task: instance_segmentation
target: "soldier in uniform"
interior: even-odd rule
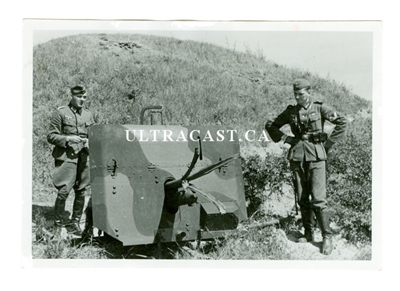
[[[90,111],[83,108],[85,102],[87,97],[85,89],[83,85],[76,85],[70,89],[71,96],[71,100],[68,106],[61,106],[54,112],[51,118],[49,132],[47,138],[49,143],[55,145],[52,155],[55,160],[55,169],[53,177],[53,183],[58,192],[55,204],[55,233],[59,235],[63,226],[67,228],[69,232],[80,236],[82,233],[79,223],[82,215],[85,202],[85,191],[90,182],[88,142],[88,127],[94,123],[93,117]],[[71,220],[66,223],[63,218],[66,200],[69,194],[72,189],[74,189],[75,195],[73,206]]]
[[[330,255],[333,249],[332,240],[332,231],[329,224],[329,215],[327,207],[326,188],[326,166],[327,154],[332,145],[344,137],[346,133],[347,125],[347,121],[345,117],[324,103],[312,100],[310,94],[311,86],[309,81],[305,79],[296,79],[293,85],[295,99],[297,103],[295,106],[289,105],[274,121],[268,121],[265,127],[271,138],[275,142],[282,141],[291,145],[288,155],[290,163],[290,168],[293,174],[294,186],[299,202],[303,224],[305,231],[304,236],[307,241],[313,241],[314,226],[314,217],[316,217],[321,229],[323,238],[322,253],[326,255]],[[325,119],[335,125],[333,132],[329,136],[323,131]],[[285,135],[280,129],[284,124],[289,124],[292,132],[293,136]]]

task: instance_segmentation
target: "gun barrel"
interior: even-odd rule
[[[228,158],[213,164],[205,167],[197,172],[189,176],[184,179],[178,179],[166,182],[165,187],[166,190],[175,189],[182,187],[182,182],[185,181],[189,182],[199,178],[206,175],[219,168],[233,161],[233,160],[238,158],[238,155],[235,155]]]

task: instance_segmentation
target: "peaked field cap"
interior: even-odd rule
[[[310,82],[307,79],[301,78],[294,80],[293,87],[294,91],[298,91],[303,89],[306,88],[310,88],[311,86]]]
[[[85,89],[84,85],[81,84],[77,85],[76,85],[70,88],[71,92],[73,95],[84,94],[86,93],[86,89]]]

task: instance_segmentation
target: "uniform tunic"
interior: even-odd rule
[[[299,105],[294,106],[290,105],[272,122],[267,122],[265,127],[271,138],[274,142],[278,142],[284,137],[284,133],[279,129],[286,124],[289,124],[294,138],[288,153],[288,157],[294,178],[294,187],[301,207],[306,209],[311,207],[315,209],[322,209],[326,208],[326,185],[325,162],[327,158],[325,147],[329,147],[344,137],[347,126],[347,119],[324,103],[311,101],[309,108],[304,108]],[[329,137],[323,131],[324,123],[327,120],[336,126]],[[309,200],[311,195],[312,201]]]
[[[53,177],[53,184],[58,190],[59,198],[66,199],[72,188],[77,192],[82,192],[89,184],[90,180],[88,150],[84,143],[75,143],[67,144],[67,136],[77,135],[82,138],[88,138],[88,129],[94,122],[91,112],[85,109],[78,110],[71,105],[59,107],[54,113],[51,118],[49,132],[47,138],[48,142],[55,146],[52,154],[55,160],[56,168]]]

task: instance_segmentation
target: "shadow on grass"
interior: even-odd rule
[[[123,246],[121,242],[105,234],[104,236],[95,238],[92,242],[102,248],[104,253],[108,259],[175,259],[175,254],[179,249],[179,245],[175,243],[164,243],[160,245],[154,244],[143,245],[129,246]]]
[[[298,230],[291,230],[293,231],[288,231],[286,234],[288,240],[295,242],[298,242],[300,238],[304,237],[304,235]]]
[[[48,206],[33,204],[32,207],[32,222],[36,225],[41,226],[46,228],[52,228],[54,224],[54,207],[52,206]],[[71,213],[68,211],[64,211],[63,217],[64,221],[68,220]]]
[[[93,237],[79,237],[68,235],[64,229],[60,237],[54,237],[54,206],[32,204],[32,230],[35,240],[33,243],[33,248],[38,247],[46,248],[46,252],[42,258],[63,258],[64,250],[66,247],[71,255],[67,258],[76,259],[81,258],[82,254],[90,251],[93,255],[93,259],[98,259],[102,258],[107,259],[174,259],[176,254],[179,250],[181,246],[176,243],[164,243],[159,246],[155,244],[132,246],[123,246],[121,242],[117,240],[105,233],[98,234],[96,229]],[[70,215],[70,211],[64,211],[64,220],[67,221]]]

